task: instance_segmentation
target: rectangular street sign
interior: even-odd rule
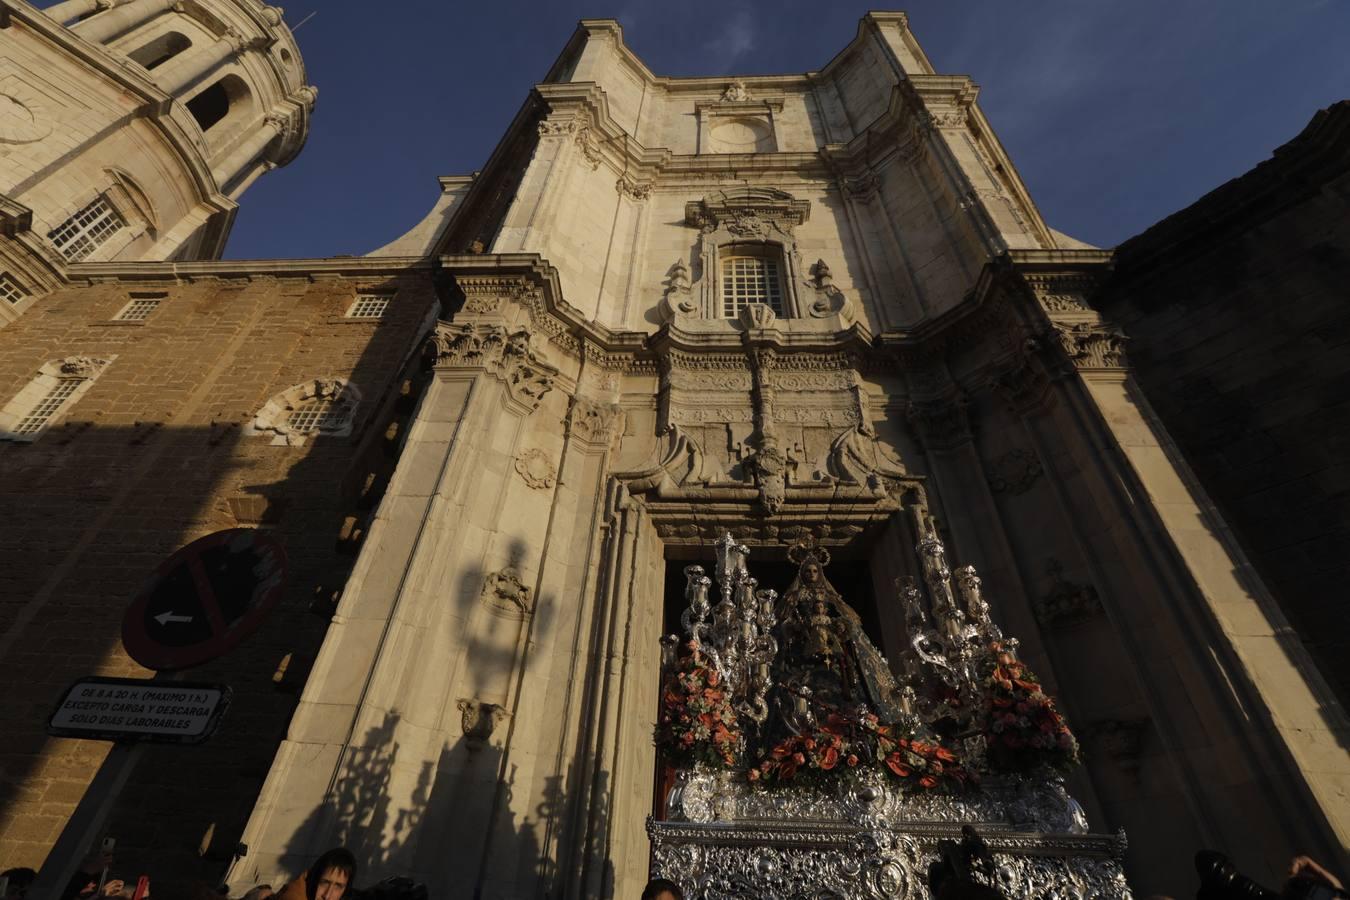
[[[231,691],[228,686],[173,681],[89,676],[77,681],[67,691],[50,719],[47,730],[53,736],[91,739],[196,744],[210,738],[229,703]]]

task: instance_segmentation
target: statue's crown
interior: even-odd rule
[[[808,534],[790,545],[787,554],[789,560],[799,566],[803,565],[809,560],[813,560],[822,568],[828,565],[830,561],[830,554],[824,547],[820,547],[815,536]]]

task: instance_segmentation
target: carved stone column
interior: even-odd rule
[[[1019,418],[1040,461],[1079,561],[1072,584],[1059,575],[1041,611],[1054,628],[1096,615],[1110,626],[1110,651],[1098,654],[1099,664],[1128,669],[1167,764],[1140,777],[1154,788],[1151,796],[1132,799],[1139,807],[1123,813],[1155,822],[1150,844],[1218,844],[1235,856],[1272,860],[1304,851],[1336,857],[1350,826],[1334,786],[1339,777],[1315,761],[1315,746],[1333,746],[1344,729],[1344,714],[1325,705],[1318,677],[1303,649],[1286,641],[1287,623],[1138,391],[1128,367],[1126,335],[1091,311],[1082,277],[1041,277],[1028,280],[1042,334],[994,382]],[[1168,877],[1185,877],[1180,863]]]
[[[131,0],[96,16],[72,26],[72,30],[91,41],[99,43],[107,42],[132,29],[174,6],[180,0]]]
[[[399,873],[426,882],[438,896],[483,878],[491,848],[505,822],[514,824],[502,790],[527,664],[545,604],[551,621],[557,597],[539,586],[558,485],[549,474],[561,446],[554,429],[535,412],[551,395],[555,370],[535,354],[528,330],[487,322],[441,323],[428,342],[432,371],[390,486],[379,506],[290,727],[245,832],[251,851],[238,878],[272,880],[293,876],[305,857],[342,842],[371,864],[371,880]],[[371,815],[375,795],[380,805],[400,815]]]

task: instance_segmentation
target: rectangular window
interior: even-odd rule
[[[735,257],[722,262],[722,294],[723,314],[724,318],[736,318],[742,308],[751,303],[767,304],[778,316],[784,315],[781,284],[777,260],[754,257]]]
[[[359,294],[347,313],[347,318],[372,319],[382,318],[392,298],[392,294]]]
[[[330,431],[340,429],[345,425],[350,414],[350,406],[340,398],[325,398],[306,401],[303,405],[290,412],[286,424],[296,433],[308,433],[316,431]]]
[[[18,434],[29,434],[37,432],[43,429],[69,398],[73,395],[84,379],[80,378],[63,378],[58,381],[56,385],[15,427],[14,432]]]
[[[0,298],[12,304],[17,304],[27,298],[28,294],[21,288],[16,280],[6,272],[0,272]]]
[[[154,295],[133,295],[130,302],[119,313],[115,318],[119,321],[144,321],[160,304],[162,297]]]
[[[63,254],[69,262],[78,262],[86,258],[124,226],[124,222],[105,197],[99,196],[96,200],[76,213],[48,234],[53,246]]]

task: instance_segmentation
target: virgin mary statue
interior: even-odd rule
[[[829,562],[828,550],[800,542],[789,549],[789,560],[798,564],[798,574],[783,595],[777,611],[779,651],[775,666],[775,682],[781,691],[777,703],[788,728],[798,733],[832,711],[851,717],[865,710],[874,713],[882,723],[895,723],[907,718],[900,690],[884,658],[864,632],[860,618],[825,577],[823,569]]]

